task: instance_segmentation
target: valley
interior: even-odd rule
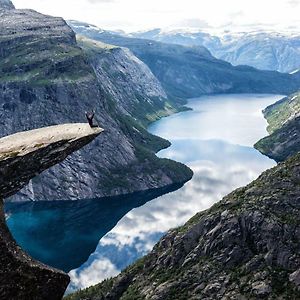
[[[262,155],[252,147],[255,142],[267,134],[265,121],[261,112],[263,108],[281,98],[282,96],[256,94],[242,94],[238,95],[228,95],[206,96],[189,100],[188,105],[193,110],[176,114],[153,123],[148,129],[151,133],[170,140],[173,146],[159,152],[158,156],[182,162],[194,171],[193,179],[183,186],[174,186],[168,189],[112,198],[81,201],[58,201],[60,202],[10,204],[6,206],[7,223],[19,245],[35,258],[70,273],[71,279],[70,290],[86,287],[87,282],[93,284],[118,273],[139,258],[149,252],[157,241],[170,229],[182,225],[197,212],[205,210],[231,191],[252,181],[265,170],[275,165],[273,161]],[[93,268],[97,269],[98,275],[94,276]]]
[[[216,58],[203,46],[190,47],[173,44],[168,44],[147,39],[141,39],[118,35],[118,34],[103,30],[89,24],[73,21],[69,21],[69,23],[77,34],[83,35],[95,40],[128,48],[142,61],[149,67],[161,84],[170,98],[184,103],[184,99],[198,97],[204,94],[245,93],[260,93],[289,94],[298,90],[300,83],[300,73],[288,74],[271,71],[266,71],[260,70],[244,65],[234,66],[227,62]]]
[[[3,254],[1,262],[0,298],[15,300],[60,300],[65,292],[65,300],[120,300],[253,299],[298,299],[300,290],[299,193],[300,109],[299,34],[291,29],[289,33],[272,31],[226,32],[214,35],[207,32],[153,29],[135,32],[104,30],[90,23],[54,17],[42,8],[43,13],[30,9],[17,9],[10,0],[0,0],[0,115],[1,155],[0,244]],[[112,6],[117,2],[99,2],[82,0],[88,6],[99,5]],[[95,114],[94,126],[88,124],[86,118],[91,113]]]

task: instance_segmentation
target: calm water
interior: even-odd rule
[[[33,257],[49,265],[63,270],[67,272],[83,264],[95,249],[100,239],[116,225],[119,220],[131,210],[167,192],[175,190],[182,186],[175,185],[166,189],[137,193],[135,195],[79,201],[33,202],[19,204],[15,203],[6,204],[5,210],[7,215],[7,223],[16,240],[21,247]]]
[[[85,287],[117,274],[136,259],[149,252],[161,236],[169,229],[183,224],[197,212],[206,209],[234,189],[250,182],[266,169],[276,164],[251,147],[257,140],[266,135],[266,123],[260,110],[283,97],[276,95],[219,95],[190,100],[188,105],[193,111],[184,112],[161,120],[153,124],[149,129],[153,133],[172,141],[172,146],[157,155],[182,162],[191,167],[195,174],[192,180],[177,191],[157,197],[167,191],[150,192],[133,196],[89,201],[38,203],[7,205],[8,225],[19,244],[34,257],[54,266],[68,270],[80,266],[70,272],[71,280],[70,290]]]
[[[117,274],[128,265],[151,250],[153,246],[166,231],[183,224],[197,212],[206,209],[236,188],[244,185],[256,178],[265,170],[275,165],[275,162],[262,155],[252,147],[255,142],[266,135],[266,122],[261,112],[263,108],[283,97],[276,95],[218,95],[189,100],[188,106],[194,110],[170,116],[155,123],[149,128],[150,132],[168,139],[172,142],[172,146],[160,152],[159,156],[173,159],[185,163],[194,170],[194,178],[182,188],[174,192],[155,199],[138,208],[132,210],[118,222],[117,226],[101,239],[95,252],[89,257],[88,261],[79,268],[70,272],[71,280],[70,290],[85,287]]]

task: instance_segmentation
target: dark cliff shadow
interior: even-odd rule
[[[58,300],[62,298],[70,279],[66,274],[61,271],[53,269],[34,260],[29,256],[17,245],[7,227],[3,210],[3,201],[0,199],[0,251],[1,255],[0,262],[0,299],[9,299],[13,300],[20,299],[29,299]]]
[[[88,258],[90,254],[94,251],[100,239],[113,228],[124,215],[134,208],[138,207],[153,199],[181,188],[184,184],[176,184],[161,189],[151,190],[123,196],[95,199],[91,200],[71,201],[35,202],[15,203],[5,203],[5,211],[7,220],[7,224],[12,234],[22,249],[36,259],[50,266],[63,270],[67,272],[82,265]]]

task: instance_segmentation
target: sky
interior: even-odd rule
[[[222,30],[245,31],[260,29],[264,29],[282,31],[297,31],[300,24],[300,0],[183,0],[74,0],[12,0],[17,8],[31,8],[43,13],[57,16],[61,16],[68,20],[77,20],[87,22],[102,28],[113,30],[120,29],[127,32],[145,30],[155,28],[165,28],[169,29],[182,28],[189,28],[195,30],[200,29],[206,31]]]

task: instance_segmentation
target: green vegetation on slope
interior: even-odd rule
[[[139,121],[135,121],[132,117],[124,115],[116,115],[119,125],[124,134],[133,141],[133,145],[135,149],[135,155],[137,160],[133,162],[126,167],[110,169],[102,188],[108,193],[112,191],[117,187],[121,187],[128,192],[135,192],[132,188],[132,184],[130,181],[130,177],[135,177],[141,172],[144,174],[152,174],[148,179],[149,187],[152,183],[154,188],[157,182],[160,182],[165,175],[172,179],[172,184],[177,184],[191,179],[194,173],[185,165],[169,159],[158,158],[155,153],[170,146],[170,142],[162,138],[149,133]],[[111,100],[111,102],[114,107],[114,103]]]
[[[300,129],[300,92],[297,92],[271,105],[264,110],[264,114],[269,124],[268,129],[270,135],[262,139],[255,144],[255,148],[264,154],[278,161],[283,161],[288,157],[300,151],[300,139],[299,135]]]
[[[76,122],[85,120],[85,111],[96,109],[98,122],[105,129],[101,143],[97,141],[92,149],[83,149],[66,162],[69,168],[68,180],[63,180],[58,190],[56,183],[58,178],[65,178],[58,168],[42,174],[39,178],[39,182],[33,182],[34,193],[25,189],[21,195],[15,196],[23,200],[47,200],[97,198],[130,193],[148,189],[160,189],[179,182],[183,183],[191,178],[192,173],[186,166],[156,157],[155,152],[170,145],[169,142],[149,134],[145,129],[149,122],[175,111],[168,102],[164,91],[149,69],[129,51],[109,45],[79,38],[79,45],[77,44],[75,34],[63,19],[44,15],[32,10],[17,10],[1,11],[0,29],[0,83],[2,91],[0,95],[0,107],[3,111],[2,135],[27,128],[37,127],[53,123],[57,124],[65,121]]]
[[[300,113],[300,92],[298,92],[288,96],[277,102],[272,105],[268,106],[264,111],[264,115],[269,125],[267,129],[270,134],[285,124],[288,120],[293,118]]]
[[[289,121],[281,127],[277,129],[270,135],[264,138],[259,141],[253,146],[261,152],[269,157],[274,159],[277,161],[283,161],[290,156],[300,151],[300,139],[299,135],[300,129],[300,116],[295,118],[294,118]]]
[[[87,57],[94,69],[100,83],[106,91],[113,91],[118,98],[117,105],[124,109],[136,120],[142,124],[145,128],[151,123],[161,118],[177,112],[189,109],[182,106],[171,98],[167,99],[167,96],[158,81],[147,66],[139,60],[127,49],[93,40],[77,34],[77,40],[79,45],[84,51]]]
[[[29,82],[34,85],[47,84],[52,82],[67,81],[75,81],[87,77],[91,78],[93,74],[83,56],[81,49],[73,45],[63,44],[52,45],[51,43],[48,45],[44,45],[45,49],[37,51],[36,44],[31,45],[20,43],[12,53],[0,61],[0,82]]]
[[[211,208],[196,215],[182,227],[168,232],[154,248],[152,252],[126,269],[118,276],[92,287],[65,297],[65,300],[145,299],[147,298],[173,300],[184,299],[261,299],[298,299],[300,295],[300,286],[297,280],[300,255],[300,241],[297,233],[300,229],[299,200],[299,187],[300,153],[285,162],[263,173],[259,178],[248,185],[233,192]]]

